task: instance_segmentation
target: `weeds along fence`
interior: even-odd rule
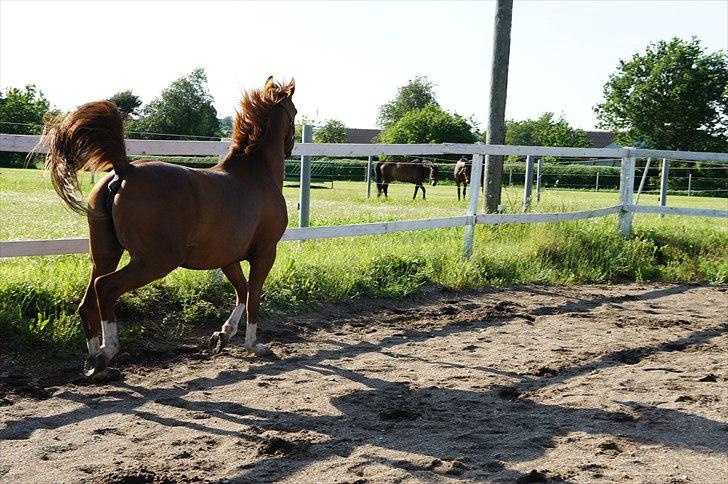
[[[383,144],[330,144],[296,143],[293,154],[301,157],[300,168],[299,228],[287,228],[282,240],[304,240],[384,234],[405,231],[441,228],[464,227],[463,256],[468,258],[472,252],[474,229],[477,224],[525,224],[581,220],[618,214],[618,229],[624,237],[630,237],[634,213],[728,218],[728,210],[690,208],[661,206],[644,206],[634,203],[637,158],[697,161],[721,167],[728,163],[728,153],[685,152],[626,148],[575,148],[444,143],[440,144],[387,145]],[[333,226],[308,227],[309,192],[311,180],[311,158],[315,156],[336,157],[368,157],[367,174],[371,174],[372,156],[431,156],[464,155],[472,158],[472,175],[467,210],[462,216]],[[529,203],[536,157],[558,157],[620,160],[619,175],[619,204],[596,209],[567,212],[495,214],[479,213],[480,188],[484,157],[489,155],[526,157],[524,201]],[[225,156],[229,147],[229,141],[190,141],[126,140],[127,155],[164,156]],[[88,252],[88,239],[56,239],[52,240],[28,240],[0,241],[0,258],[81,253]],[[30,153],[40,140],[36,135],[0,134],[0,151]]]

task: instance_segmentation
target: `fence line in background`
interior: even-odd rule
[[[661,214],[728,218],[728,210],[696,209],[673,207],[646,207],[633,204],[636,157],[652,157],[724,163],[728,161],[728,153],[705,153],[624,148],[573,148],[446,143],[407,145],[296,143],[292,154],[306,158],[312,156],[438,155],[472,155],[473,159],[469,204],[465,216],[318,227],[307,227],[301,218],[301,228],[287,228],[282,240],[302,240],[384,234],[405,231],[466,226],[463,255],[468,258],[472,252],[474,228],[476,224],[544,223],[587,219],[615,214],[619,214],[619,228],[624,237],[630,236],[633,213],[656,213]],[[482,169],[484,155],[559,156],[621,159],[620,186],[620,203],[616,206],[572,212],[505,214],[477,214],[480,191],[480,177],[476,170]],[[169,155],[222,156],[228,151],[229,141],[186,141],[126,140],[127,153],[131,155]],[[7,257],[85,253],[88,249],[88,239],[59,239],[28,241],[0,241],[0,258]],[[0,151],[31,152],[36,146],[40,136],[0,134]],[[310,187],[310,168],[301,170],[301,211]],[[541,159],[537,158],[536,201],[540,200],[541,182]]]

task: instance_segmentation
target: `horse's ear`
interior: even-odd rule
[[[271,74],[267,79],[264,85],[264,91],[267,92],[274,88],[275,84],[274,78]]]
[[[284,90],[288,92],[289,97],[293,95],[295,91],[295,78],[292,78],[290,82],[285,86]]]

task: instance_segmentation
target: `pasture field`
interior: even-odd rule
[[[616,216],[588,221],[535,225],[477,226],[474,255],[468,263],[460,259],[463,229],[442,229],[366,237],[281,243],[277,262],[266,285],[263,306],[267,313],[290,311],[324,301],[340,301],[359,296],[403,297],[428,284],[456,289],[515,284],[566,284],[635,281],[707,281],[718,284],[728,281],[728,223],[723,219],[669,217],[635,214],[634,237],[623,241],[616,232]],[[84,347],[75,310],[91,270],[88,255],[0,259],[0,331],[19,337],[22,342],[52,343],[53,348],[77,351]],[[130,322],[121,338],[131,338],[157,332],[162,325],[166,334],[181,335],[196,325],[223,321],[233,304],[232,288],[213,273],[178,269],[166,278],[122,298],[118,310],[120,320]],[[327,225],[464,215],[466,201],[457,202],[454,185],[427,187],[428,200],[411,200],[413,185],[392,184],[388,200],[373,197],[366,200],[364,183],[336,182],[333,189],[317,187],[311,190],[311,225]],[[65,209],[41,170],[3,169],[0,175],[0,239],[43,239],[87,236],[86,219]],[[564,190],[544,190],[541,202],[533,208],[541,212],[575,210],[618,204],[617,192],[583,192]],[[670,205],[728,209],[728,198],[669,197]],[[298,188],[287,183],[284,192],[288,202],[290,226],[297,226]],[[520,210],[522,187],[506,188],[503,199],[511,213]],[[655,195],[643,195],[640,203],[657,204]],[[83,183],[86,192],[90,186],[88,175]]]

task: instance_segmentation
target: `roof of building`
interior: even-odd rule
[[[585,131],[586,138],[592,148],[602,148],[606,147],[615,143],[615,133],[607,131]]]
[[[382,130],[376,129],[366,129],[350,128],[346,128],[346,134],[345,143],[350,143],[371,144],[373,140]]]

